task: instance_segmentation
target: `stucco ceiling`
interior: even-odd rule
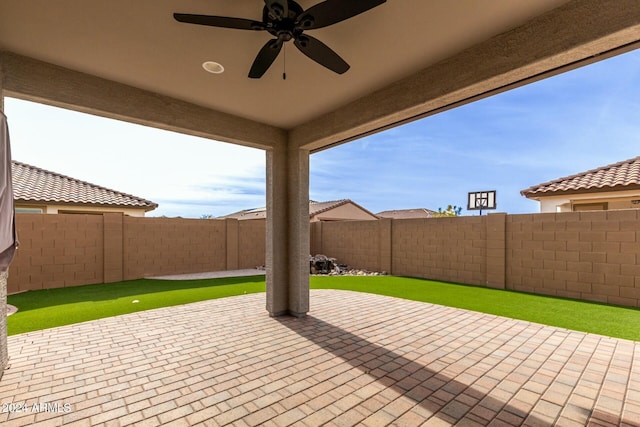
[[[255,55],[270,36],[266,33],[208,27],[177,23],[172,16],[173,12],[229,16],[260,20],[263,0],[121,0],[99,1],[77,0],[2,0],[0,7],[0,49],[86,73],[283,129],[292,129],[417,72],[441,60],[517,26],[566,2],[562,0],[517,1],[509,0],[391,0],[375,9],[333,26],[308,32],[339,53],[352,67],[345,75],[336,75],[302,55],[290,42],[286,49],[286,80],[282,79],[283,57],[282,53],[262,79],[254,80],[246,77]],[[223,74],[215,75],[205,72],[201,66],[204,61],[217,61],[226,68]],[[299,0],[305,10],[320,0]]]
[[[264,0],[110,0],[0,0],[0,88],[3,94],[178,132],[270,150],[285,146],[317,151],[527,83],[640,47],[640,3],[636,0],[389,0],[377,8],[331,26],[307,32],[324,42],[348,61],[352,69],[339,76],[306,58],[291,43],[286,50],[286,80],[282,79],[285,55],[281,54],[261,80],[246,77],[256,54],[270,37],[265,33],[182,24],[173,20],[173,12],[237,17],[260,20]],[[222,75],[209,74],[201,68],[204,61],[219,61],[226,69]],[[306,10],[321,0],[300,0]]]

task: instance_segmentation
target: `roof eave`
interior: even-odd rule
[[[142,209],[146,212],[152,211],[158,207],[158,204],[153,203],[152,205],[136,205],[114,204],[82,203],[84,202],[71,202],[51,200],[39,200],[18,198],[14,198],[14,202],[32,205],[43,206],[51,205],[70,206],[105,208],[137,209]]]
[[[582,194],[588,194],[605,193],[626,191],[633,190],[640,190],[640,184],[630,184],[630,185],[607,187],[595,187],[584,189],[560,190],[541,192],[523,190],[520,194],[530,199],[536,198],[537,199],[547,197]]]

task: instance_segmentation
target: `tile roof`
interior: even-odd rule
[[[619,190],[631,189],[640,187],[640,156],[634,158],[573,175],[557,179],[530,187],[521,191],[521,194],[526,197],[536,197],[549,196],[558,193],[576,193]]]
[[[339,200],[321,202],[310,200],[309,205],[309,215],[311,217],[343,205],[351,203],[373,216],[376,216],[349,199],[341,199]],[[261,208],[250,209],[239,211],[219,218],[233,218],[245,220],[248,219],[262,219],[266,218],[266,207],[259,207]]]
[[[414,209],[409,209],[389,210],[380,212],[376,214],[378,217],[385,218],[401,219],[420,218],[430,218],[434,217],[436,212],[430,210],[425,208],[418,208]]]
[[[155,209],[158,205],[154,202],[131,195],[102,187],[83,181],[16,161],[12,161],[12,177],[14,197],[15,201],[45,203],[74,204],[98,206],[113,206],[139,208],[144,208],[146,212]]]
[[[349,199],[339,199],[341,200],[328,201],[324,202],[310,201],[310,217],[313,217],[330,210],[338,207],[344,205],[350,204],[358,208],[366,213],[372,217],[377,219],[377,216],[368,210],[356,203]]]
[[[355,204],[351,200],[347,199],[339,199],[341,200],[327,201],[323,202],[319,202],[311,200],[309,204],[310,216],[311,217],[327,211],[334,208],[341,206],[345,204],[351,203]]]
[[[243,210],[223,216],[218,217],[226,219],[226,218],[242,220],[253,219],[266,219],[266,207],[260,207],[262,208],[249,209]]]

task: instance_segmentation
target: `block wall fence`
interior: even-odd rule
[[[31,290],[64,287],[100,283],[107,283],[153,276],[251,268],[265,264],[265,221],[211,220],[164,218],[140,218],[124,216],[117,213],[107,213],[100,215],[57,214],[52,215],[16,214],[16,224],[20,246],[11,265],[8,283],[8,294]]]
[[[483,216],[397,220],[317,222],[311,224],[310,254],[326,254],[356,268],[387,272],[394,275],[409,276],[640,307],[640,210],[508,215],[499,213]],[[18,214],[16,220],[20,247],[10,269],[8,284],[8,294],[29,290],[113,282],[152,276],[250,268],[265,264],[265,220],[210,220],[126,217],[119,214],[89,215],[40,215]]]
[[[640,210],[508,215],[496,214],[469,217],[313,223],[311,230],[312,253],[329,255],[353,267],[386,272],[396,275],[409,276],[557,296],[636,307],[640,307]]]

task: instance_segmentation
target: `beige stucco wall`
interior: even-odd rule
[[[312,217],[311,218],[311,222],[322,221],[349,220],[375,220],[377,218],[358,207],[350,203],[345,204],[337,207],[318,214]]]
[[[266,220],[246,220],[244,221],[238,221],[238,264],[237,268],[242,269],[249,268],[253,268],[265,265],[266,240]]]
[[[385,271],[397,275],[403,275],[481,285],[487,285],[487,232],[486,217],[472,217],[411,219],[396,220],[325,222],[312,224],[313,247],[312,253],[320,253],[337,258],[339,263],[345,263],[351,267],[379,271]]]
[[[381,238],[378,221],[364,221],[350,221],[316,222],[311,224],[312,244],[311,255],[323,254],[337,259],[339,263],[347,263],[353,267],[377,271],[381,270],[381,265],[379,253]]]
[[[540,206],[540,213],[571,212],[571,204],[569,199],[565,197],[562,198],[558,197],[551,197],[547,198],[542,198],[539,200]]]
[[[182,274],[209,271],[218,271],[226,269],[226,232],[225,221],[192,219],[166,218],[145,218],[123,217],[124,250],[123,255],[123,279],[127,280],[161,275]]]
[[[311,254],[323,253],[353,267],[404,275],[640,307],[640,209],[614,211],[508,215],[499,213],[472,217],[363,221],[316,222],[311,224]],[[40,215],[18,214],[16,222],[21,243],[9,275],[9,292],[115,281],[149,276],[253,267],[265,263],[265,221],[205,220],[124,217],[120,214],[90,215]]]
[[[238,220],[210,220],[167,218],[144,218],[128,217],[115,212],[101,215],[62,214],[50,215],[16,214],[16,226],[21,245],[12,264],[8,284],[8,294],[22,291],[112,282],[152,276],[202,272],[254,267],[265,264],[265,221],[243,221],[241,225]],[[229,252],[236,255],[229,258]]]
[[[12,262],[8,285],[8,294],[30,290],[62,287],[103,282],[104,234],[103,217],[98,215],[50,215],[16,214],[16,227],[20,245]]]
[[[16,202],[15,207],[18,208],[26,208],[33,209],[31,208],[41,209],[46,214],[58,214],[61,212],[66,213],[70,212],[89,213],[95,213],[99,214],[104,212],[121,213],[128,216],[137,217],[144,217],[146,213],[144,209],[140,209],[119,207],[106,207],[80,206],[58,205],[39,205]]]
[[[469,217],[370,221],[329,222],[312,224],[312,252],[325,254],[353,267],[387,271],[395,275],[404,275],[492,287],[638,307],[640,300],[640,209],[629,210],[510,215],[500,214]]]
[[[640,204],[635,204],[631,202],[635,200],[640,201],[640,191],[634,190],[632,191],[626,191],[604,192],[585,194],[578,194],[562,196],[552,196],[540,198],[540,212],[543,213],[569,212],[573,211],[573,205],[583,203],[599,203],[604,202],[608,203],[608,210],[632,209],[636,209],[640,208]]]
[[[631,210],[578,212],[551,214],[508,215],[507,219],[506,238],[506,282],[508,288],[522,291],[640,307],[640,210]]]

